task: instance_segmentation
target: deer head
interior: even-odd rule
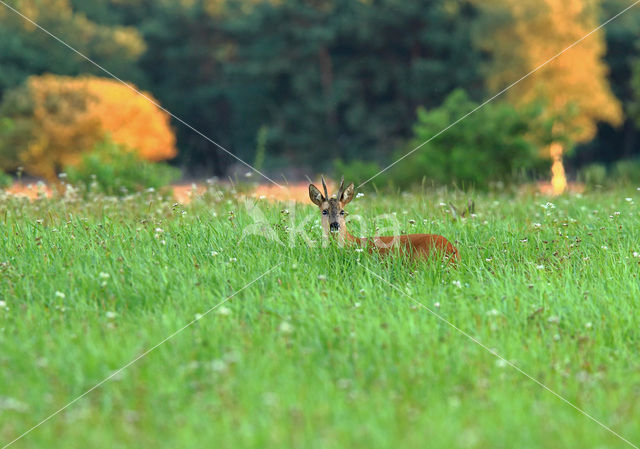
[[[344,177],[342,177],[340,187],[337,194],[329,197],[324,177],[322,177],[322,183],[324,194],[319,191],[313,184],[309,184],[309,196],[312,202],[320,208],[322,214],[321,221],[324,235],[337,235],[342,243],[344,242],[347,236],[344,207],[353,199],[354,193],[354,186],[353,182],[344,189]]]

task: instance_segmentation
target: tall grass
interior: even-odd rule
[[[30,202],[12,197],[0,198],[0,385],[0,443],[7,443],[277,264],[275,269],[158,348],[15,443],[12,447],[221,447],[381,448],[386,447],[498,448],[529,447],[625,447],[625,443],[381,281],[379,275],[630,440],[640,444],[640,318],[638,192],[633,188],[551,199],[535,194],[483,194],[476,196],[476,216],[454,221],[445,203],[463,204],[467,198],[457,192],[433,191],[359,197],[347,209],[374,230],[377,215],[395,212],[402,231],[439,233],[456,242],[463,258],[457,269],[432,261],[416,265],[335,246],[309,248],[299,237],[289,244],[294,225],[313,215],[303,227],[315,242],[321,241],[317,210],[310,205],[256,203],[269,231],[255,224],[256,213],[235,193],[213,185],[202,198],[182,206],[148,191],[118,199],[94,195],[87,201],[73,195]]]

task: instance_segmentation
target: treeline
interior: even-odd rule
[[[292,165],[317,170],[333,168],[337,161],[365,160],[384,164],[416,137],[415,126],[419,107],[429,112],[442,106],[455,89],[463,89],[474,105],[516,80],[569,37],[577,36],[627,6],[625,1],[503,0],[481,1],[443,0],[243,0],[14,0],[9,3],[55,35],[119,77],[152,93],[168,110],[248,162],[269,170]],[[610,161],[637,155],[640,81],[640,14],[629,13],[610,23],[585,57],[590,66],[577,62],[575,79],[548,74],[522,86],[536,93],[542,89],[541,98],[530,98],[523,89],[504,99],[520,108],[518,97],[545,105],[552,110],[545,118],[570,115],[571,104],[582,111],[573,113],[578,118],[554,133],[570,138],[567,150],[582,141],[582,151],[573,152],[574,162]],[[0,6],[0,97],[23,84],[29,76],[49,73],[73,76],[106,74],[6,8]],[[190,169],[224,174],[235,161],[186,127],[173,122],[177,137],[177,164]],[[585,82],[582,94],[598,102],[579,99],[555,105],[557,89]],[[581,135],[576,128],[593,127],[593,131]],[[587,75],[588,66],[595,70],[593,82]],[[535,40],[546,35],[554,42]],[[528,38],[518,32],[525,28]]]

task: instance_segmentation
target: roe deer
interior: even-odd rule
[[[346,227],[344,207],[354,198],[354,183],[350,184],[344,189],[344,178],[342,178],[339,190],[335,196],[329,197],[324,179],[322,177],[323,195],[313,184],[309,184],[309,194],[311,201],[320,208],[322,215],[322,226],[324,234],[337,236],[341,243],[355,243],[368,248],[370,252],[375,250],[382,254],[397,250],[414,258],[427,258],[437,255],[441,255],[450,261],[457,261],[459,257],[458,250],[443,236],[432,234],[417,234],[390,236],[382,236],[358,238],[350,234]]]

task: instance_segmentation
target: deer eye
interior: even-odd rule
[[[345,213],[345,212],[343,209],[341,212],[340,210],[340,215],[344,215]]]
[[[328,214],[328,210],[323,210],[322,213],[323,215],[327,215]]]

